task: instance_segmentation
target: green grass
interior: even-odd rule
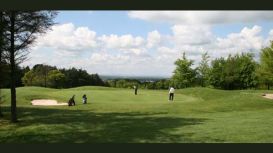
[[[273,142],[273,100],[262,98],[261,93],[273,93],[273,91],[250,90],[228,91],[206,88],[191,88],[180,90],[176,90],[174,102],[168,102],[168,91],[164,90],[139,90],[139,94],[135,97],[133,89],[124,89],[100,87],[88,87],[90,86],[67,89],[54,89],[35,87],[29,87],[17,88],[17,99],[19,123],[14,124],[9,122],[9,105],[10,101],[9,94],[9,90],[5,89],[2,91],[5,96],[5,101],[2,107],[5,117],[0,120],[0,143],[98,143],[103,142],[120,143],[151,143],[155,142],[164,143],[213,142]],[[33,99],[55,99],[61,102],[66,102],[74,93],[76,96],[76,107],[60,106],[31,106],[29,102]],[[84,93],[88,96],[88,105],[82,105],[81,97]]]

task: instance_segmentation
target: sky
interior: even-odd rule
[[[69,68],[74,67],[84,69],[91,73],[97,73],[101,75],[147,76],[151,76],[170,77],[175,68],[174,62],[185,52],[188,59],[194,60],[194,67],[198,66],[203,53],[208,52],[211,60],[220,57],[226,57],[230,54],[235,54],[245,52],[250,52],[254,54],[257,61],[259,58],[259,53],[261,49],[268,46],[273,38],[273,11],[59,11],[58,16],[54,19],[56,23],[47,33],[39,36],[29,51],[29,59],[21,65],[33,67],[36,64],[45,64],[57,66],[59,68]]]

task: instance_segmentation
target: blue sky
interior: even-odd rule
[[[168,23],[154,22],[147,22],[142,20],[129,18],[128,15],[128,11],[59,11],[59,14],[56,19],[56,23],[64,23],[71,22],[78,26],[87,26],[91,29],[97,31],[98,35],[107,34],[116,34],[120,35],[127,34],[131,34],[135,36],[146,36],[148,32],[156,30],[163,34],[169,34],[172,32],[170,28],[172,24]],[[271,30],[273,26],[273,22],[263,21],[258,21],[260,22],[245,23],[225,24],[213,26],[212,31],[218,36],[225,36],[230,33],[235,32],[239,32],[244,27],[252,27],[255,25],[259,25],[263,27],[262,35],[265,36]]]
[[[32,66],[36,64],[43,63],[54,65],[61,68],[66,68],[73,67],[86,69],[90,73],[97,73],[105,75],[171,76],[174,69],[174,61],[181,56],[183,50],[189,58],[195,61],[195,67],[199,63],[202,54],[207,50],[212,59],[219,57],[225,57],[229,54],[233,54],[251,51],[258,55],[260,49],[268,45],[270,40],[273,40],[273,11],[60,11],[55,20],[58,24],[54,25],[51,31],[39,37],[36,44],[30,51],[30,59],[22,64]]]
[[[64,23],[71,22],[78,26],[87,26],[91,29],[97,31],[98,35],[107,34],[116,34],[120,35],[127,34],[131,34],[135,36],[146,36],[148,31],[156,30],[160,31],[162,33],[167,34],[171,32],[172,31],[168,28],[170,24],[162,23],[148,23],[144,21],[136,19],[129,18],[127,14],[127,11],[60,11],[59,14],[56,19],[56,22],[60,23]]]

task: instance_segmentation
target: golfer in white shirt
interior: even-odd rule
[[[175,89],[172,87],[170,87],[169,94],[169,102],[171,100],[172,102],[174,97],[174,93]]]

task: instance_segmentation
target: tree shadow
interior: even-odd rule
[[[191,137],[194,133],[171,134],[179,128],[192,125],[201,124],[208,119],[200,118],[190,118],[174,117],[167,114],[159,112],[155,113],[131,112],[118,113],[114,112],[101,113],[88,111],[89,110],[73,110],[49,108],[19,107],[18,114],[21,120],[18,124],[14,124],[9,128],[0,130],[0,142],[3,143],[140,143],[158,142],[162,143],[179,142],[195,142]],[[10,133],[3,137],[1,133],[6,133]],[[18,131],[16,132],[7,132],[10,130]]]

